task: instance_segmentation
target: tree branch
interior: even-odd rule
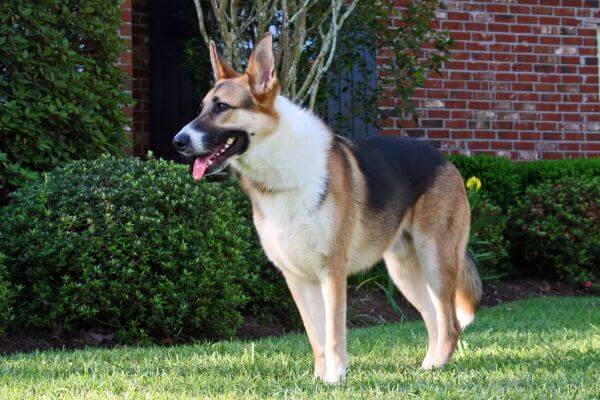
[[[204,15],[202,7],[200,3],[200,0],[194,0],[195,7],[197,15],[198,20],[199,30],[203,39],[204,40],[207,47],[209,46],[210,38],[207,32],[204,19]]]

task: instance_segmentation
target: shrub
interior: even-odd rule
[[[598,202],[600,198],[600,177],[564,178],[543,182],[528,189],[524,197],[518,198],[517,205],[511,211],[513,218],[509,234],[513,245],[513,251],[517,257],[522,258],[520,265],[526,268],[534,268],[542,275],[565,280],[572,283],[597,282],[600,277],[600,210]]]
[[[6,257],[0,251],[0,333],[3,333],[7,326],[12,322],[13,316],[13,308],[12,306],[14,297],[16,296],[17,288],[14,288],[9,282],[5,263]]]
[[[0,210],[0,250],[6,254],[10,280],[24,287],[16,299],[20,305],[15,311],[15,326],[20,327],[44,327],[65,330],[102,326],[117,332],[121,341],[188,337],[215,338],[232,335],[239,326],[245,312],[279,313],[287,320],[294,320],[283,280],[267,263],[253,234],[248,203],[233,182],[193,182],[184,166],[152,159],[145,163],[134,158],[120,159],[106,156],[94,161],[75,161],[46,174],[38,181],[16,191],[12,203]],[[261,296],[256,302],[251,296]]]
[[[502,157],[496,157],[481,155],[469,157],[461,155],[453,155],[448,158],[457,166],[463,177],[478,176],[486,185],[486,191],[492,201],[502,208],[505,213],[516,204],[516,200],[525,193],[528,187],[545,181],[559,179],[566,176],[576,177],[587,176],[600,176],[600,158],[561,160],[550,160],[526,162],[515,162]]]
[[[476,176],[484,183],[485,191],[490,199],[496,204],[502,206],[509,203],[520,190],[520,178],[513,162],[503,157],[479,156],[468,157],[460,155],[450,156],[450,161],[458,168],[461,174],[465,179],[472,176]]]
[[[471,227],[468,248],[469,253],[478,266],[482,278],[493,279],[509,274],[508,257],[508,243],[504,235],[508,219],[501,209],[491,201],[486,190],[486,184],[481,182],[478,178],[473,177],[467,180],[467,193],[471,210]]]
[[[592,158],[588,159],[575,159],[555,160],[541,161],[522,163],[515,163],[520,177],[521,186],[524,190],[529,187],[544,182],[558,180],[566,176],[579,178],[584,177],[589,177],[600,176],[600,158]]]
[[[47,170],[67,160],[96,157],[103,152],[120,153],[129,142],[124,130],[127,120],[122,111],[122,106],[130,102],[123,90],[124,73],[115,65],[121,51],[121,41],[118,35],[120,20],[119,2],[108,0],[88,0],[84,2],[71,0],[22,0],[0,2],[0,196],[32,176],[31,171]]]

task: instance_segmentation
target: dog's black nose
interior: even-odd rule
[[[174,138],[172,142],[175,147],[178,151],[183,151],[186,149],[190,142],[190,137],[188,134],[182,133],[178,133]]]

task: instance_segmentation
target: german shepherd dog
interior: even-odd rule
[[[267,34],[254,48],[244,74],[240,74],[224,63],[212,42],[209,47],[215,85],[203,99],[199,115],[185,126],[173,139],[173,144],[181,154],[193,160],[192,175],[197,180],[231,165],[239,175],[241,185],[252,201],[254,222],[266,255],[281,270],[301,315],[314,356],[314,376],[332,384],[344,379],[348,363],[346,349],[346,295],[348,275],[367,269],[383,258],[390,276],[398,288],[423,317],[428,334],[428,348],[421,368],[441,367],[448,362],[456,346],[461,330],[472,321],[481,295],[481,282],[476,269],[466,253],[470,224],[470,211],[462,178],[456,168],[425,142],[409,138],[372,138],[360,141],[351,141],[337,136],[314,114],[280,95],[271,36]]]

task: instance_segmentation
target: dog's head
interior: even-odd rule
[[[274,104],[280,88],[275,75],[275,60],[273,52],[271,35],[267,34],[255,47],[250,57],[245,74],[239,74],[226,64],[218,54],[214,42],[210,42],[210,57],[215,81],[215,85],[206,95],[202,101],[198,116],[184,127],[174,137],[173,144],[181,154],[193,160],[192,173],[194,179],[199,180],[204,176],[224,169],[230,161],[240,156],[250,148],[275,131],[278,121],[278,116],[274,109]]]

